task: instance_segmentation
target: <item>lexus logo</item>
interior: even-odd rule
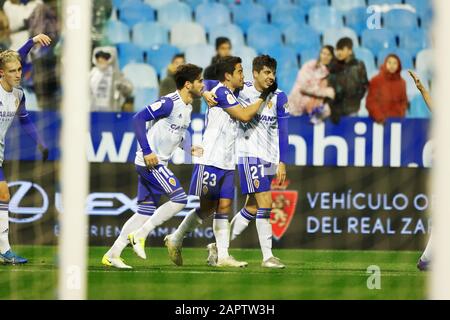
[[[42,187],[36,184],[26,181],[16,181],[8,183],[8,187],[18,187],[17,191],[12,195],[9,205],[9,211],[14,214],[20,217],[15,218],[11,217],[10,216],[9,220],[14,223],[27,223],[35,221],[40,219],[45,213],[48,209],[49,205],[49,200],[47,194]],[[20,205],[22,201],[34,188],[40,195],[42,199],[42,206],[38,207],[21,207]]]

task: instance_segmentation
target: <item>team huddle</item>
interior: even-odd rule
[[[183,139],[191,120],[192,103],[194,98],[203,97],[209,105],[206,115],[202,144],[191,149],[195,165],[190,183],[189,194],[200,197],[200,207],[189,212],[175,231],[164,239],[171,260],[178,266],[183,265],[182,246],[184,237],[203,223],[205,219],[213,215],[213,230],[216,242],[207,246],[209,253],[207,260],[209,265],[219,267],[245,267],[247,262],[237,260],[229,254],[230,242],[243,232],[252,220],[256,220],[256,227],[263,257],[261,266],[269,268],[285,268],[284,264],[272,254],[272,227],[270,221],[270,213],[272,208],[271,183],[275,176],[281,185],[286,177],[286,160],[288,144],[288,107],[286,94],[277,88],[276,77],[276,60],[266,54],[253,59],[253,82],[244,82],[242,62],[239,57],[223,57],[215,66],[215,80],[202,78],[202,68],[192,64],[179,66],[175,74],[176,90],[147,106],[133,117],[133,124],[138,143],[135,165],[138,176],[138,210],[124,225],[115,243],[103,257],[102,264],[118,268],[131,268],[121,257],[122,252],[129,243],[140,258],[146,259],[145,243],[149,233],[184,209],[187,203],[187,195],[177,178],[168,167],[168,162],[177,148],[182,146]],[[229,218],[235,193],[234,177],[237,166],[242,193],[247,196],[244,207],[235,215],[230,223]],[[170,200],[159,206],[158,204],[163,194]]]

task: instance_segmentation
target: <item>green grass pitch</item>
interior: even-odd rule
[[[88,299],[173,299],[177,300],[204,299],[283,299],[426,299],[426,273],[417,272],[415,265],[420,252],[362,251],[339,251],[279,249],[273,251],[288,267],[283,270],[268,270],[260,267],[261,257],[259,249],[232,249],[231,252],[235,257],[249,262],[249,266],[243,269],[210,267],[205,264],[206,249],[194,248],[183,248],[184,267],[176,267],[168,260],[166,248],[147,248],[147,260],[142,260],[135,256],[130,248],[126,249],[122,257],[135,268],[130,271],[103,267],[100,262],[107,247],[91,247],[89,251],[88,284]],[[30,263],[22,266],[10,266],[0,265],[0,299],[56,299],[57,284],[56,247],[16,246],[16,251],[30,259]],[[367,285],[368,274],[367,267],[371,265],[378,265],[381,270],[381,289],[368,290]]]

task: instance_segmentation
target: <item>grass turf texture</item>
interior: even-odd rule
[[[426,274],[417,271],[415,264],[420,252],[354,251],[295,250],[290,249],[274,250],[275,254],[288,266],[283,270],[264,269],[260,267],[261,255],[259,249],[232,249],[231,252],[236,258],[250,262],[248,268],[215,268],[205,265],[206,249],[196,248],[183,248],[184,267],[176,267],[170,262],[165,248],[153,248],[147,249],[148,260],[140,260],[129,247],[124,251],[123,258],[135,268],[129,271],[103,267],[100,262],[107,248],[103,247],[91,247],[89,251],[88,299],[178,299],[182,300],[197,299],[425,299]],[[56,247],[16,246],[14,250],[31,260],[28,264],[20,266],[0,265],[0,299],[55,299],[57,284]],[[369,275],[366,270],[369,265],[378,265],[381,270],[381,290],[369,290],[366,285]]]

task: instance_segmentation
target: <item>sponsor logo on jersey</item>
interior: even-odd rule
[[[290,182],[286,181],[282,186],[278,186],[278,184],[274,178],[272,184],[272,198],[273,202],[270,221],[272,225],[272,230],[273,236],[276,240],[280,240],[283,236],[287,230],[293,218],[295,212],[296,206],[298,199],[298,191],[290,190],[285,190]]]
[[[270,110],[273,106],[273,102],[271,100],[267,105],[267,106]]]
[[[156,102],[150,105],[150,109],[153,111],[156,111],[161,108],[163,102],[161,101],[157,101],[159,102]]]
[[[228,93],[227,96],[227,102],[231,105],[236,103],[236,100],[231,93]]]
[[[253,183],[256,189],[258,189],[260,185],[260,181],[258,179],[254,179]]]
[[[172,186],[176,186],[176,180],[173,178],[169,178],[169,182]]]
[[[209,192],[207,191],[209,191],[207,186],[205,184],[202,189],[202,194],[205,195]]]

